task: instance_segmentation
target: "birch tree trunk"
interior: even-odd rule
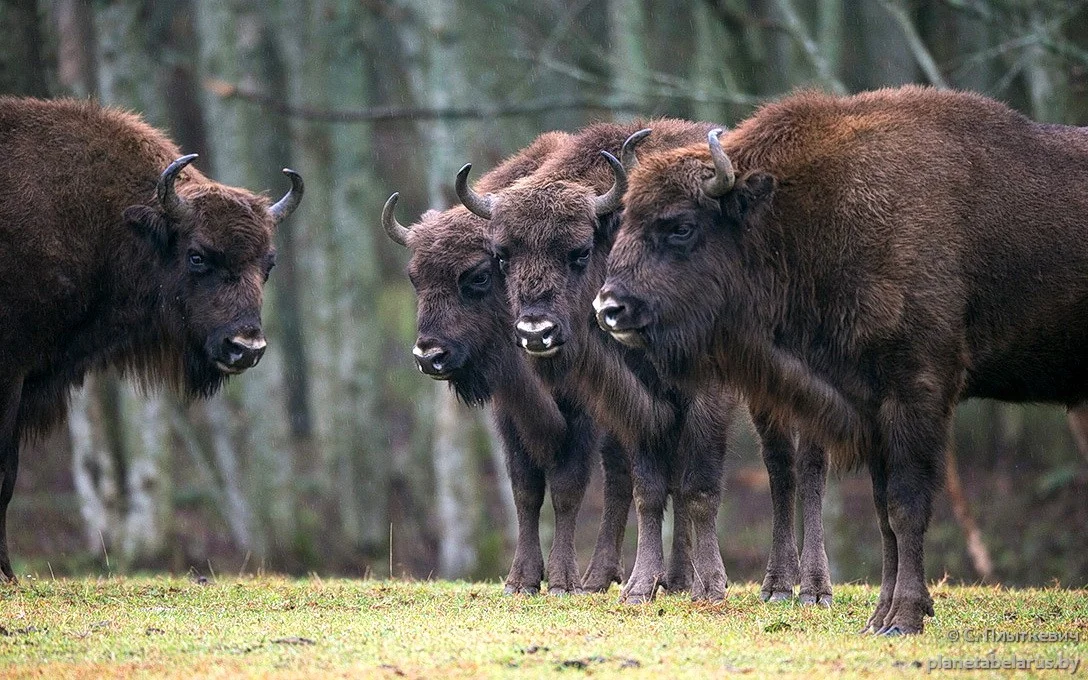
[[[476,530],[479,519],[476,470],[466,431],[475,416],[459,404],[446,384],[439,383],[434,386],[435,414],[432,456],[435,479],[435,511],[438,529],[439,558],[438,571],[444,578],[466,577],[475,569],[478,561]],[[432,1],[416,0],[411,4],[413,18],[400,24],[400,38],[405,52],[412,94],[418,104],[437,108],[466,103],[458,100],[468,89],[461,66],[456,21],[456,4],[447,0]],[[422,147],[428,149],[426,172],[427,201],[433,209],[445,209],[448,205],[444,187],[449,186],[456,172],[456,159],[467,156],[465,150],[457,145],[456,139],[465,135],[463,128],[455,132],[447,120],[424,123],[418,127]]]

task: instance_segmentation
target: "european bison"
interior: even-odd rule
[[[758,408],[829,445],[838,465],[869,464],[883,543],[883,575],[879,602],[865,629],[882,634],[918,633],[933,609],[923,572],[923,544],[956,402],[971,397],[1077,405],[1088,396],[1088,130],[1036,123],[992,100],[973,94],[907,87],[840,98],[808,91],[768,105],[725,137],[683,149],[642,155],[629,180],[624,218],[597,303],[599,324],[619,337],[645,343],[662,372],[688,382],[724,376]]]
[[[417,294],[418,341],[413,351],[420,371],[438,380],[448,380],[460,399],[473,406],[490,401],[503,442],[514,493],[519,528],[514,560],[504,588],[507,593],[537,593],[545,573],[540,547],[539,516],[547,482],[556,514],[556,528],[547,568],[549,594],[562,594],[585,590],[602,591],[620,580],[620,552],[631,496],[631,480],[625,457],[614,440],[605,436],[602,448],[605,475],[606,503],[596,550],[583,580],[578,577],[574,541],[575,522],[602,435],[599,429],[570,396],[542,385],[510,338],[511,323],[502,280],[491,252],[486,223],[463,208],[426,212],[412,228],[401,226],[393,215],[398,195],[392,195],[382,213],[383,226],[392,240],[410,249],[409,275]],[[480,179],[480,190],[497,189],[533,171],[569,136],[564,133],[546,133],[522,151],[504,162]]]
[[[88,371],[112,366],[146,384],[165,384],[188,396],[204,397],[214,393],[228,376],[255,366],[265,350],[260,313],[263,288],[275,259],[273,228],[296,208],[304,193],[301,177],[288,169],[292,190],[275,205],[260,195],[212,182],[189,166],[195,156],[183,156],[169,139],[134,115],[78,100],[46,101],[0,97],[0,307],[0,580],[14,579],[6,543],[6,511],[15,486],[20,440],[45,431],[65,417],[69,389],[80,384]]]
[[[458,176],[457,188],[464,204],[478,216],[489,221],[514,320],[510,328],[546,383],[577,397],[599,423],[618,436],[631,455],[639,538],[634,570],[622,593],[627,602],[652,600],[660,584],[671,590],[691,589],[696,599],[722,599],[727,583],[715,528],[721,493],[720,482],[732,411],[732,396],[723,384],[713,384],[700,390],[680,391],[662,382],[638,352],[613,342],[593,324],[592,298],[603,282],[615,215],[619,209],[626,176],[613,155],[643,123],[591,125],[551,155],[536,173],[488,195],[467,188],[468,165]],[[654,121],[653,145],[665,148],[687,144],[706,135],[709,125],[670,120]],[[661,539],[662,514],[671,487],[677,514],[675,535],[681,548],[666,576]],[[693,524],[695,540],[693,560],[686,558]]]

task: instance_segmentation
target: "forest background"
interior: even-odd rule
[[[845,93],[912,82],[982,91],[1041,121],[1088,125],[1088,2],[1045,0],[536,0],[283,0],[0,0],[0,94],[90,97],[139,112],[200,158],[198,166],[217,180],[279,195],[286,187],[279,168],[294,167],[307,179],[306,201],[277,234],[278,263],[269,287],[265,315],[270,344],[265,360],[209,401],[185,404],[168,394],[142,395],[110,373],[95,376],[73,395],[70,421],[25,452],[8,527],[19,574],[111,573],[147,569],[206,574],[255,571],[408,577],[501,578],[509,564],[515,519],[501,451],[486,413],[459,406],[444,385],[419,376],[411,358],[416,304],[404,270],[407,253],[384,237],[378,218],[386,196],[401,191],[400,220],[453,204],[453,174],[469,160],[482,172],[549,129],[575,130],[590,121],[666,115],[736,124],[762,103],[804,86]],[[1079,448],[1062,409],[972,402],[957,413],[950,491],[940,499],[927,547],[928,573],[957,580],[1084,586],[1088,578],[1088,441]],[[719,525],[727,571],[734,580],[760,580],[770,539],[768,479],[746,421],[734,433]],[[846,474],[830,479],[825,512],[829,556],[835,581],[879,580],[879,541],[867,475]],[[581,514],[579,547],[585,563],[602,506],[599,468]],[[629,567],[635,538],[632,521],[627,536]]]

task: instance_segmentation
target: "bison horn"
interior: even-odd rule
[[[596,216],[602,216],[615,211],[620,208],[627,185],[627,177],[623,166],[618,159],[607,151],[601,150],[600,154],[605,158],[611,167],[614,177],[614,182],[611,188],[604,194],[596,197],[594,202]]]
[[[468,186],[467,178],[471,169],[471,164],[466,164],[458,172],[455,186],[457,194],[463,205],[472,213],[484,219],[491,220],[495,199],[490,195],[480,195]]]
[[[398,222],[395,216],[395,208],[399,198],[399,192],[394,192],[388,199],[383,207],[382,216],[382,224],[389,238],[401,246],[408,247],[407,241],[409,233],[409,229]]]
[[[303,196],[305,187],[301,175],[293,170],[286,168],[282,170],[283,174],[287,176],[291,182],[291,188],[286,195],[282,198],[269,209],[270,214],[277,225],[292,214],[300,204]]]
[[[174,160],[163,172],[159,178],[156,191],[158,200],[166,215],[173,217],[179,216],[182,201],[177,195],[175,189],[175,182],[181,170],[198,158],[198,154],[190,154]]]
[[[637,131],[629,136],[623,143],[620,156],[624,169],[629,172],[637,165],[636,148],[645,138],[651,134],[652,130],[648,128]]]
[[[715,169],[715,175],[703,183],[703,191],[708,197],[717,198],[723,196],[731,190],[735,181],[735,173],[732,163],[722,147],[719,138],[723,130],[718,128],[708,132],[708,142],[711,156]]]

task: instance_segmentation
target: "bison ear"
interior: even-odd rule
[[[777,187],[777,180],[771,175],[764,171],[753,171],[738,179],[733,189],[721,199],[722,208],[727,217],[737,224],[744,224],[748,223],[770,204],[770,200]]]
[[[173,249],[176,239],[176,232],[165,215],[156,209],[147,206],[137,205],[125,209],[123,216],[126,223],[135,230],[137,234],[147,239],[163,257],[168,257]]]

